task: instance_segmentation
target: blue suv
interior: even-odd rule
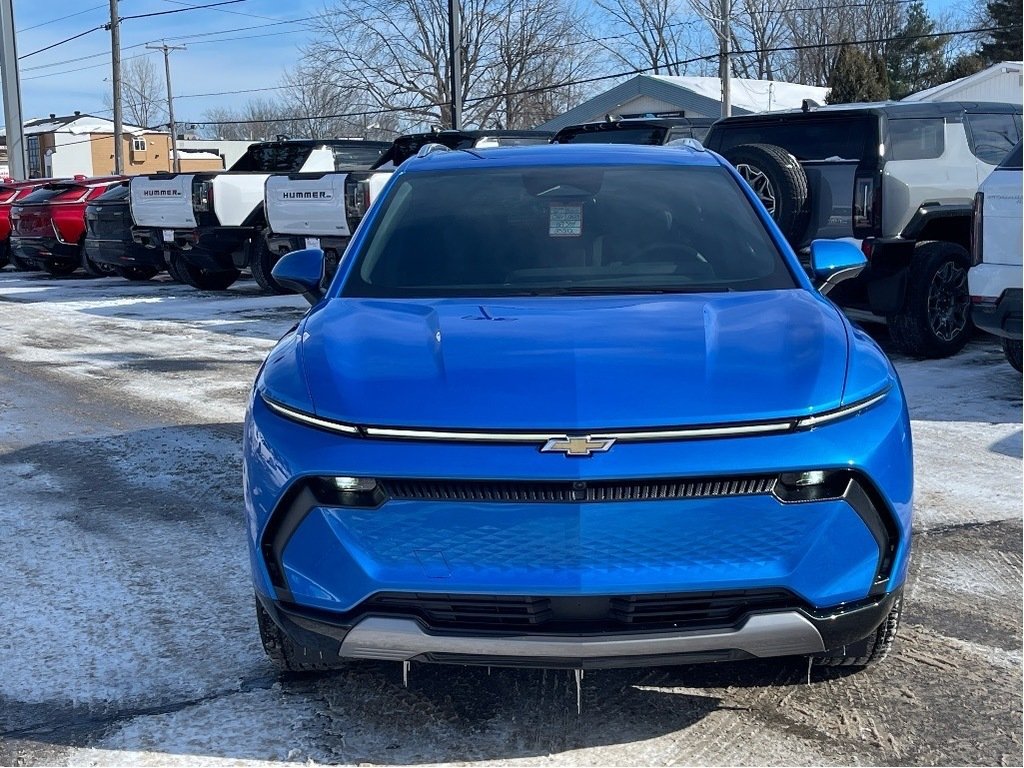
[[[814,243],[809,277],[752,190],[723,159],[695,144],[674,147],[575,145],[453,151],[430,145],[400,167],[354,236],[329,286],[319,250],[293,251],[273,268],[276,280],[307,296],[313,308],[267,357],[251,395],[244,436],[245,505],[259,625],[267,655],[285,669],[324,669],[357,659],[588,668],[802,655],[823,664],[864,666],[885,656],[896,634],[912,536],[912,452],[908,412],[896,373],[877,345],[822,295],[865,265],[860,251],[845,242]]]

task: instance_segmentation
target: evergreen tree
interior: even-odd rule
[[[929,17],[922,0],[917,0],[909,6],[904,24],[897,36],[890,42],[886,55],[886,69],[892,97],[898,99],[943,82],[946,72],[943,56],[944,43],[942,38],[924,37],[935,32],[935,22]]]
[[[830,90],[826,101],[830,104],[879,101],[889,98],[889,92],[884,63],[876,57],[870,57],[857,47],[845,43],[841,47],[828,82]]]
[[[989,0],[986,7],[986,26],[997,27],[995,31],[988,33],[988,39],[982,43],[978,53],[988,66],[1003,61],[1020,61],[1024,56],[1024,45],[1022,45],[1022,0]]]
[[[975,52],[962,54],[952,61],[951,61],[941,82],[948,82],[972,75],[986,68],[986,64],[979,54]]]

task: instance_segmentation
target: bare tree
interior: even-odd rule
[[[730,26],[733,48],[742,52],[731,58],[733,71],[741,76],[753,79],[778,79],[788,53],[776,50],[788,44],[790,32],[789,16],[791,7],[804,0],[737,0]]]
[[[305,51],[307,58],[324,64],[336,86],[360,95],[358,101],[385,114],[398,114],[404,127],[451,126],[448,42],[448,0],[336,0],[317,21],[319,34]],[[580,37],[565,0],[461,0],[463,22],[461,43],[463,116],[465,125],[520,125],[550,111],[551,96],[528,99],[526,92],[545,93],[561,83],[560,78],[574,79],[583,71],[586,59],[570,50]],[[490,98],[498,93],[525,97],[520,99]]]
[[[575,105],[581,89],[567,84],[583,79],[591,70],[591,54],[595,45],[579,38],[575,8],[544,0],[505,0],[504,8],[499,8],[494,31],[481,63],[481,86],[489,94],[499,94],[493,98],[480,98],[475,121],[483,127],[510,128],[528,128],[547,121]]]
[[[122,105],[125,121],[131,124],[142,127],[151,127],[167,121],[166,100],[166,86],[149,57],[141,56],[124,60],[122,67]],[[112,96],[107,93],[104,97],[104,104],[108,109],[112,109]]]
[[[606,19],[605,26],[610,33],[621,29],[622,34],[611,34],[602,44],[616,66],[624,65],[650,71],[655,74],[680,75],[687,72],[685,60],[693,56],[693,49],[690,44],[690,31],[695,20],[690,8],[680,0],[596,0],[596,4]]]

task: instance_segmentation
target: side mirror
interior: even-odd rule
[[[858,276],[867,265],[867,260],[859,248],[848,241],[819,239],[812,241],[810,246],[811,266],[813,277],[821,294],[826,295],[839,283]]]
[[[289,252],[281,257],[272,268],[272,277],[283,286],[293,292],[302,294],[312,306],[316,304],[323,298],[324,255],[322,249],[311,248]]]

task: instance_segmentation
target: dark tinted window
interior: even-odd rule
[[[915,118],[911,119],[889,119],[888,124],[887,158],[894,161],[905,160],[934,159],[941,156],[944,151],[944,135],[945,123],[943,118]]]
[[[334,160],[335,169],[339,170],[356,167],[361,168],[368,168],[379,159],[385,147],[370,145],[354,144],[350,145],[335,145],[331,147]]]
[[[1001,162],[1020,139],[1019,131],[1013,114],[967,114],[965,116],[971,150],[976,157],[989,164],[996,165]]]
[[[589,130],[559,131],[553,143],[599,143],[622,144],[651,145],[660,145],[664,143],[667,129],[663,127],[632,127],[628,128]]]
[[[721,167],[633,167],[541,167],[483,170],[472,169],[410,173],[400,179],[381,203],[380,215],[343,288],[344,295],[384,297],[542,295],[572,293],[684,292],[794,288],[794,279],[758,217],[732,177]]]
[[[304,143],[273,143],[271,144],[258,144],[249,147],[245,153],[229,170],[234,171],[267,172],[299,172],[313,149],[313,145]]]
[[[49,185],[40,188],[34,191],[19,201],[19,204],[33,204],[49,202],[60,196],[64,195],[69,198],[78,198],[88,190],[84,187],[63,185]]]
[[[129,186],[126,184],[112,187],[91,202],[98,203],[96,204],[117,202],[127,200],[129,196]]]
[[[740,145],[757,143],[778,145],[800,160],[805,161],[840,159],[858,161],[877,157],[878,135],[878,120],[869,116],[851,116],[827,120],[795,119],[784,122],[749,123],[743,122],[720,124],[715,128],[710,146],[717,151],[722,152]]]
[[[1022,170],[1022,147],[1024,147],[1024,143],[1018,143],[1003,160],[1000,164],[998,168],[1014,170]]]

